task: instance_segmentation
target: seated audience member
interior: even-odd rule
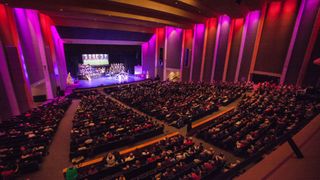
[[[107,157],[106,158],[107,167],[114,167],[116,164],[116,160],[115,156],[111,153],[108,153]]]
[[[76,180],[78,176],[78,172],[76,167],[75,166],[71,166],[73,167],[68,168],[66,172],[66,180]]]
[[[62,97],[51,101],[18,116],[13,117],[0,123],[0,173],[4,176],[11,176],[15,174],[22,174],[37,170],[44,156],[48,155],[48,147],[50,144],[60,121],[63,117],[66,110],[71,103],[70,99]],[[15,168],[11,167],[15,164]]]
[[[253,94],[250,96],[243,96],[236,109],[220,117],[210,125],[202,129],[198,134],[198,136],[216,145],[230,150],[239,155],[250,156],[263,149],[270,144],[276,145],[276,141],[298,129],[309,121],[319,113],[315,105],[319,103],[319,99],[311,97],[309,98],[297,98],[297,93],[298,89],[292,86],[279,86],[268,83],[260,83],[257,87]]]
[[[245,92],[251,88],[251,84],[237,83],[226,83],[228,82],[211,84],[199,83],[172,82],[166,81],[162,82],[160,81],[150,81],[141,83],[118,87],[111,89],[105,89],[105,92],[127,104],[161,120],[162,120],[175,127],[180,128],[189,123],[191,126],[191,122],[215,111],[217,111],[220,105],[227,105],[237,99]]]
[[[84,160],[86,158],[102,152],[110,150],[117,147],[126,145],[128,143],[138,141],[144,138],[155,136],[163,132],[163,126],[158,124],[157,122],[146,116],[141,115],[128,108],[127,108],[107,97],[98,93],[90,93],[92,94],[82,96],[80,104],[73,121],[73,127],[71,131],[70,158],[74,161],[80,162],[78,159]],[[109,166],[115,165],[111,163]]]
[[[187,138],[187,141],[191,141],[191,143],[186,144],[185,138],[180,135],[176,135],[141,149],[136,150],[127,154],[120,155],[118,159],[125,159],[113,167],[111,172],[110,167],[106,166],[96,173],[110,172],[110,173],[104,175],[104,179],[153,179],[151,178],[160,179],[186,179],[186,177],[190,177],[192,179],[200,179],[206,175],[223,173],[223,167],[225,167],[226,161],[223,154],[219,153],[215,153],[213,149],[206,149],[201,145],[194,144],[191,138]],[[95,177],[92,173],[80,169],[82,175],[79,179],[89,179]],[[110,156],[110,159],[113,159],[112,155],[110,152],[106,157]],[[99,163],[95,166],[99,167]]]

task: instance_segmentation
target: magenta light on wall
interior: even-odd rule
[[[229,16],[225,15],[223,15],[222,18],[221,23],[221,27],[224,27],[229,25],[230,24],[230,20],[231,20]]]
[[[141,61],[143,69],[145,69],[145,64],[146,66],[145,62],[147,57],[148,47],[148,42],[144,43],[141,45],[142,49],[141,47],[142,53],[142,60]]]
[[[148,43],[151,45],[155,44],[156,40],[156,34],[154,34],[150,39]]]
[[[167,31],[168,38],[170,38],[170,36],[173,36],[181,33],[183,31],[181,30],[183,29],[174,27],[168,26],[166,27]]]
[[[258,10],[254,11],[249,12],[248,16],[250,17],[250,23],[249,21],[250,25],[252,23],[258,23],[259,21],[260,15],[260,11]]]
[[[17,49],[18,47],[18,52],[20,53],[20,57],[22,65],[23,71],[24,71],[24,75],[27,81],[29,81],[29,78],[26,65],[25,62],[25,61],[22,49],[20,44],[19,42]],[[14,12],[18,22],[23,21],[25,18],[25,11],[21,8],[14,8]],[[20,23],[21,26],[23,26],[23,28],[28,28],[25,23]]]
[[[190,68],[189,81],[192,81],[193,71],[195,59],[196,50],[197,49],[194,49],[199,47],[195,44],[198,44],[199,40],[200,42],[201,40],[204,35],[205,29],[205,25],[203,24],[195,24],[193,29],[194,31],[194,36],[192,44],[192,48],[191,63]]]
[[[268,15],[272,16],[273,17],[277,16],[280,12],[282,4],[282,2],[272,2],[269,7],[269,10]]]
[[[168,34],[170,35],[174,30],[174,27],[168,26],[166,27],[167,33]]]
[[[245,22],[242,33],[240,48],[239,53],[237,65],[236,70],[235,77],[234,81],[237,82],[239,78],[239,75],[242,62],[243,58],[243,54],[245,45],[247,32],[249,32],[249,33],[253,31],[251,30],[256,28],[252,28],[259,22],[260,15],[260,11],[256,10],[258,11],[252,11],[248,13],[246,17]]]
[[[55,44],[55,48],[58,48],[60,37],[55,27],[56,26],[51,26],[50,28],[54,44]],[[54,61],[54,72],[56,76],[59,76],[59,72],[58,68],[57,61]],[[59,51],[59,49],[56,49],[56,51]],[[58,54],[55,56],[59,56]]]
[[[220,33],[221,29],[221,25],[223,21],[223,16],[220,16],[218,20],[218,24],[216,36],[216,40],[214,49],[213,62],[212,67],[211,78],[211,82],[213,82],[215,71],[216,64],[217,58],[217,54],[219,46]]]
[[[29,79],[27,71],[27,67],[26,66],[24,57],[22,51],[21,45],[19,43],[18,48],[18,52],[19,50],[20,54],[22,65],[23,71],[26,79],[27,79],[28,82],[29,80]]]
[[[196,26],[196,30],[198,35],[203,35],[203,34],[205,30],[205,25],[203,24],[197,24]]]

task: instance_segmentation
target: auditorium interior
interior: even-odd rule
[[[319,163],[320,155],[320,0],[40,0],[0,0],[0,180],[14,179],[29,180],[72,180],[101,179],[105,180],[176,179],[182,180],[219,179],[320,179]]]

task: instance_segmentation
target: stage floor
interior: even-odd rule
[[[118,84],[128,83],[145,80],[145,78],[139,77],[132,75],[128,75],[128,80],[119,81],[119,80],[114,77],[102,77],[95,79],[90,80],[92,81],[86,80],[78,80],[75,85],[76,88],[92,88],[100,86],[106,86]]]

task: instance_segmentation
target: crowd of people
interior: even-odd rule
[[[32,171],[37,170],[44,156],[48,155],[48,147],[56,131],[60,121],[63,117],[65,112],[71,103],[71,100],[67,98],[59,98],[47,104],[42,105],[16,117],[13,117],[5,121],[0,124],[0,173],[3,178],[12,178],[15,174],[20,173],[20,174]]]
[[[92,156],[97,154],[103,152],[134,142],[163,133],[163,126],[154,121],[150,118],[146,116],[143,116],[103,95],[96,92],[92,92],[87,95],[83,94],[79,108],[78,108],[73,121],[73,127],[71,131],[70,156],[73,162],[77,163],[80,162],[89,156]]]
[[[235,110],[229,112],[218,118],[210,125],[201,130],[198,134],[198,136],[213,144],[230,150],[237,155],[244,156],[251,156],[267,148],[270,144],[274,147],[280,139],[291,135],[300,129],[320,112],[320,102],[319,95],[314,95],[307,93],[299,94],[300,90],[292,86],[280,86],[273,84],[263,83],[258,85],[252,96],[244,96]]]
[[[96,95],[98,92],[97,90],[74,90],[69,96],[68,94],[68,98],[76,99],[80,99],[84,96]]]
[[[178,135],[168,138],[167,138],[149,146],[121,155],[118,152],[108,153],[103,161],[92,165],[88,167],[78,168],[76,173],[77,179],[100,179],[98,178],[123,180],[128,179],[184,179],[197,180],[209,176],[213,176],[224,172],[235,166],[235,163],[228,162],[223,154],[215,152],[212,148],[207,149],[201,144],[195,144],[191,137],[184,138],[182,135]],[[69,169],[74,172],[74,167]],[[67,170],[66,176],[70,175]]]
[[[220,105],[227,105],[237,99],[251,87],[251,84],[239,83],[216,83],[212,84],[200,83],[172,82],[168,81],[148,81],[142,83],[112,88],[105,89],[105,92],[125,103],[147,114],[162,120],[175,127],[180,128],[193,121],[205,116],[218,110]]]

